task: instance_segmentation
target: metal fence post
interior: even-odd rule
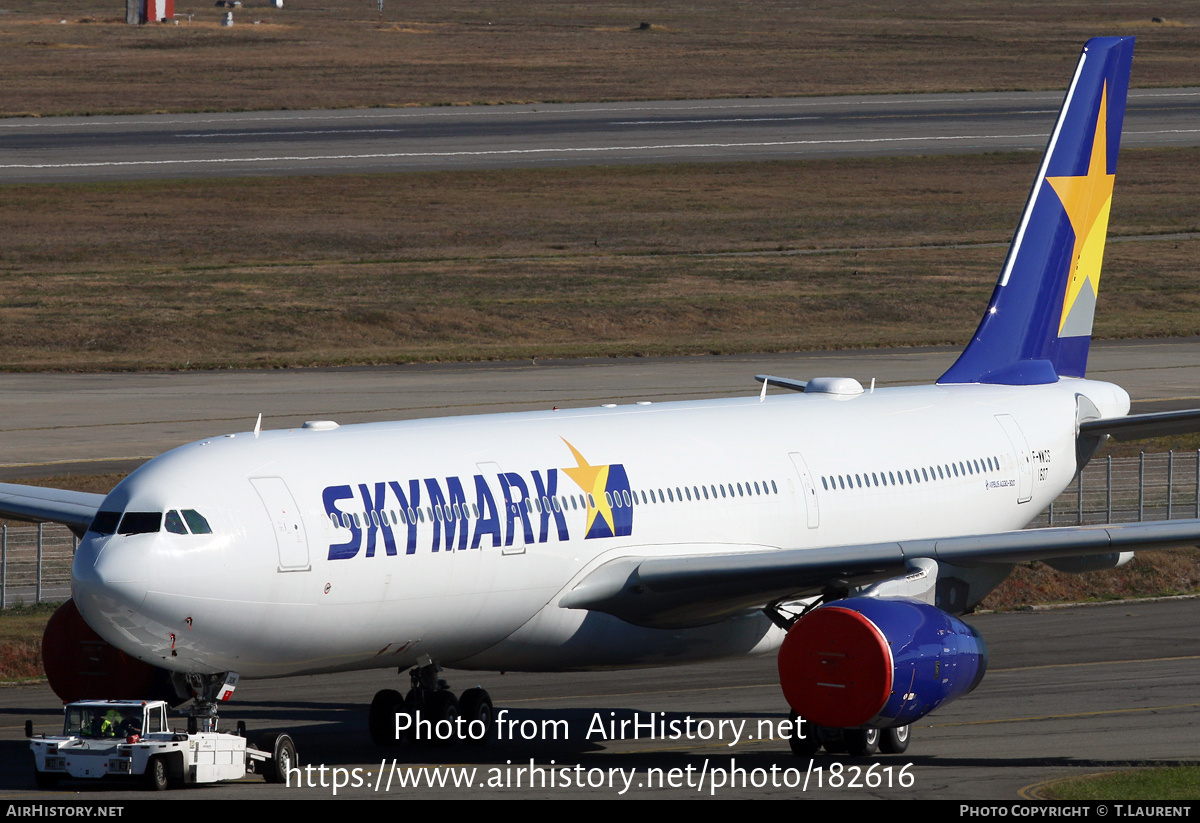
[[[40,604],[42,600],[43,544],[43,523],[39,522],[37,526],[36,574],[36,579],[35,602]]]
[[[1083,481],[1084,473],[1081,469],[1077,477],[1077,524],[1082,525],[1084,521],[1084,516],[1083,512],[1084,504]]]
[[[1172,519],[1173,480],[1174,479],[1173,462],[1174,449],[1168,451],[1167,484],[1167,520]]]
[[[1138,486],[1138,522],[1144,521],[1144,479],[1145,457],[1145,451],[1139,453]]]
[[[1106,457],[1106,523],[1112,523],[1112,456],[1111,454]],[[1200,455],[1200,449],[1197,454]]]
[[[6,594],[7,572],[7,524],[0,527],[0,609],[7,607]]]

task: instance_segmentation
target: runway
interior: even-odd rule
[[[697,162],[970,153],[1044,148],[1064,93],[1056,91],[582,104],[557,104],[323,111],[0,119],[0,183],[20,183],[155,179],[189,177],[330,174],[457,169],[485,169],[660,162]],[[1200,144],[1200,89],[1131,90],[1123,139],[1124,147],[1194,146]]]
[[[302,764],[326,766],[324,787],[315,768],[312,787],[281,787],[248,776],[243,782],[153,795],[130,787],[71,783],[54,793],[35,790],[21,726],[30,717],[39,731],[52,732],[61,726],[61,711],[47,686],[0,689],[0,798],[11,801],[105,802],[149,798],[217,799],[332,798],[335,767],[349,779],[358,768],[363,784],[339,788],[338,799],[443,797],[448,798],[762,798],[1012,800],[1035,795],[1044,781],[1132,767],[1194,762],[1198,755],[1200,644],[1193,599],[970,617],[990,645],[989,673],[975,692],[919,721],[907,753],[854,761],[842,755],[819,755],[812,765],[791,755],[785,742],[758,738],[785,715],[771,657],[648,671],[584,674],[498,674],[445,672],[453,689],[482,684],[507,713],[511,738],[484,747],[420,745],[384,751],[368,742],[364,709],[376,689],[405,687],[394,673],[385,671],[264,681],[244,681],[222,714],[223,723],[247,722],[252,741],[256,734],[285,730],[296,738]],[[635,740],[632,724],[620,739],[604,739],[598,732],[621,720],[644,723]],[[571,784],[557,771],[552,784],[530,786],[530,761],[546,782],[552,769],[570,769]],[[375,783],[383,761],[392,787]],[[422,782],[402,789],[400,780]],[[837,772],[843,783],[829,785]]]

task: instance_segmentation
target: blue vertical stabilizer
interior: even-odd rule
[[[1060,377],[1083,377],[1085,371],[1101,268],[1135,38],[1093,38],[1085,46],[989,306],[973,338],[955,364],[940,378],[939,383],[1041,384],[1054,382]]]

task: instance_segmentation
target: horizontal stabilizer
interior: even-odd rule
[[[1106,434],[1119,441],[1126,441],[1184,434],[1200,431],[1200,409],[1130,415],[1125,417],[1088,421],[1080,424],[1080,437],[1096,437]]]

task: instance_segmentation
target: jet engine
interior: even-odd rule
[[[43,665],[52,691],[65,702],[87,699],[164,699],[174,704],[181,701],[171,684],[169,672],[129,656],[100,637],[86,624],[72,600],[68,600],[52,614],[43,635],[42,648]]]
[[[858,597],[835,601],[807,613],[792,625],[780,648],[778,659],[781,685],[786,699],[799,716],[816,725],[837,728],[877,727],[886,728],[905,726],[977,687],[986,670],[986,645],[978,633],[969,625],[931,605],[911,599]]]

